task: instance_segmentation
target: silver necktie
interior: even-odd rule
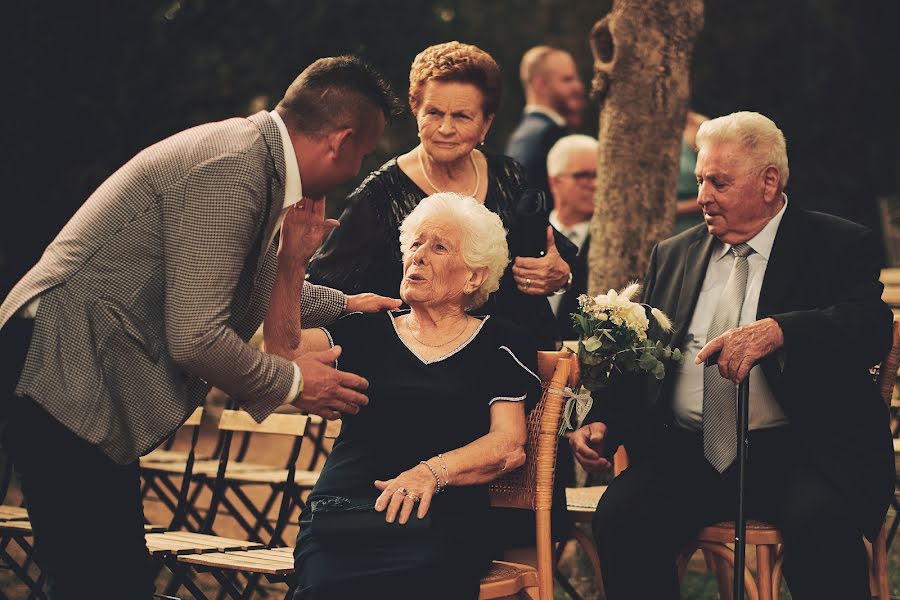
[[[702,422],[704,455],[711,465],[720,473],[724,472],[736,458],[737,446],[736,406],[737,398],[737,388],[735,384],[721,376],[717,364],[704,368],[704,381]],[[746,292],[749,269],[747,256],[754,251],[748,244],[742,243],[730,248],[735,258],[729,278],[722,292],[711,321],[707,335],[707,342],[727,331],[738,326]]]

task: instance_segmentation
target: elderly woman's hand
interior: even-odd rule
[[[512,271],[519,290],[523,293],[533,295],[547,296],[562,288],[568,281],[571,270],[568,264],[561,257],[556,247],[552,227],[547,228],[547,250],[545,256],[539,258],[521,257],[516,257]]]
[[[286,261],[295,261],[298,268],[305,268],[313,254],[318,250],[327,234],[340,223],[334,219],[325,219],[325,197],[318,199],[303,198],[287,210],[282,226],[280,242],[278,252],[279,262]]]
[[[433,474],[425,465],[419,464],[417,466],[402,473],[396,477],[387,481],[375,480],[375,487],[382,491],[375,504],[375,511],[386,511],[386,522],[393,523],[399,513],[399,524],[405,524],[408,520],[418,502],[418,508],[417,515],[420,519],[425,517],[430,507],[431,500],[436,491],[437,483]]]

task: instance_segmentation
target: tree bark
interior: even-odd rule
[[[591,97],[600,103],[599,135],[598,188],[590,230],[589,271],[589,294],[594,295],[644,277],[651,249],[656,243],[672,234],[676,204],[676,188],[680,158],[680,142],[689,101],[689,64],[696,38],[703,25],[703,0],[616,0],[610,13],[594,25],[590,38],[595,63]]]

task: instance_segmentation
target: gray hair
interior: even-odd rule
[[[490,294],[498,289],[500,280],[510,260],[505,229],[499,216],[471,197],[451,192],[441,192],[425,198],[416,207],[403,221],[400,226],[400,246],[404,259],[408,256],[416,232],[424,222],[436,219],[444,219],[457,223],[463,232],[460,248],[463,261],[469,269],[486,268],[488,274],[481,286],[470,295],[464,309],[469,310],[479,307],[486,302]]]
[[[697,148],[718,143],[736,142],[750,154],[749,160],[759,167],[774,165],[779,171],[782,189],[786,187],[789,176],[789,171],[785,136],[772,120],[760,113],[741,111],[703,122],[698,129],[696,136]]]
[[[589,151],[595,154],[597,153],[599,144],[595,138],[585,135],[575,134],[563,137],[554,144],[548,153],[547,158],[547,172],[549,176],[554,176],[563,172],[570,157],[574,152],[583,151]]]

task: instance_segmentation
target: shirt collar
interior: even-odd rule
[[[282,209],[287,209],[302,198],[302,184],[298,165],[295,153],[286,125],[277,111],[273,110],[270,114],[275,122],[280,134],[284,151],[286,179],[285,182],[285,196]]]
[[[556,209],[553,209],[550,214],[548,220],[551,225],[561,233],[569,237],[569,232],[574,232],[576,239],[581,240],[587,237],[589,231],[590,221],[586,221],[580,222],[568,227],[561,224],[558,219],[558,213]]]
[[[564,117],[554,110],[544,105],[532,104],[527,104],[524,108],[524,113],[539,113],[544,115],[551,119],[554,123],[560,127],[566,127],[566,122]]]
[[[784,204],[777,214],[765,225],[763,229],[752,238],[746,242],[754,251],[768,261],[773,246],[778,229],[788,203],[788,199],[786,194],[782,193]],[[723,258],[731,249],[733,245],[718,242],[718,248],[714,253],[715,261]]]

